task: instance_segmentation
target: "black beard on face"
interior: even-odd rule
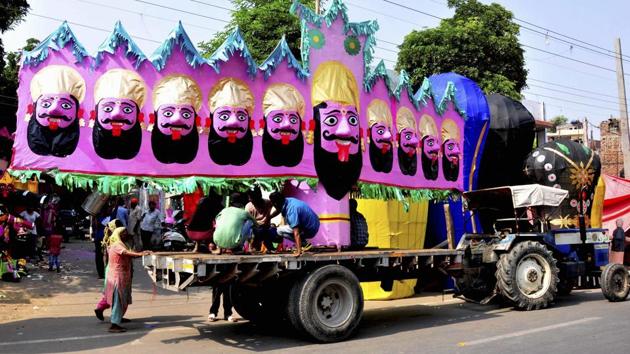
[[[350,154],[347,162],[343,163],[338,160],[338,154],[328,152],[321,147],[321,130],[319,109],[326,108],[326,103],[322,103],[314,107],[314,118],[315,122],[314,141],[314,163],[317,175],[328,195],[337,200],[341,200],[351,189],[357,182],[360,176],[362,167],[362,155],[361,150],[355,154]]]
[[[171,136],[163,134],[158,127],[154,127],[151,136],[151,143],[153,154],[159,162],[166,164],[178,163],[179,164],[187,164],[193,161],[197,154],[199,142],[199,136],[196,128],[193,125],[193,129],[186,135],[182,135],[179,140],[173,140]]]
[[[55,131],[50,130],[49,127],[41,125],[36,119],[37,111],[34,111],[28,125],[28,130],[27,139],[29,148],[37,155],[46,156],[64,157],[72,154],[78,145],[80,133],[78,116],[67,128],[59,128]],[[73,98],[75,102],[77,110],[75,117],[78,112],[79,105],[77,100]]]
[[[445,179],[448,181],[457,181],[457,180],[459,176],[459,163],[453,163],[449,160],[448,159],[446,155],[444,154],[442,158],[443,171]]]
[[[302,161],[304,146],[304,139],[301,131],[299,131],[296,140],[290,141],[288,145],[283,145],[282,142],[271,137],[266,128],[265,128],[263,133],[262,142],[263,155],[266,162],[271,166],[277,167],[282,166],[293,167],[298,165]]]
[[[121,130],[121,135],[115,138],[112,134],[112,130],[105,129],[100,123],[97,116],[94,127],[92,137],[94,149],[99,157],[109,160],[114,159],[130,160],[136,156],[140,149],[142,138],[142,134],[139,120],[136,119],[136,122],[130,130]],[[98,107],[95,108],[98,112]]]
[[[371,133],[368,129],[368,135],[370,138],[371,142],[369,145],[369,155],[370,161],[374,171],[379,172],[387,173],[391,172],[393,164],[393,150],[390,145],[390,149],[384,155],[382,152],[375,144],[371,137]]]
[[[403,175],[415,176],[417,171],[417,154],[415,153],[410,157],[402,148],[400,145],[398,148],[398,160],[400,169]]]
[[[50,130],[49,127],[41,125],[33,116],[28,123],[28,146],[35,154],[45,156],[51,155],[58,157],[64,157],[72,154],[75,150],[78,144],[80,134],[78,118],[66,128],[59,128],[55,131]]]
[[[232,165],[241,166],[247,163],[251,157],[253,146],[253,137],[250,129],[247,129],[246,135],[242,139],[238,139],[233,143],[228,142],[228,139],[220,137],[216,132],[214,127],[211,127],[210,130],[208,142],[209,155],[214,162],[219,165]]]
[[[432,159],[431,159],[425,155],[424,150],[422,150],[421,156],[421,160],[423,173],[425,178],[429,180],[436,180],[438,176],[439,168],[438,159],[434,163]],[[421,141],[422,146],[424,146],[424,140],[429,137],[424,137]]]

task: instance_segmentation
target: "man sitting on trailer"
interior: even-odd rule
[[[221,254],[223,250],[236,251],[241,250],[245,242],[250,240],[255,219],[244,209],[244,203],[240,193],[235,193],[230,196],[230,206],[224,209],[216,216],[215,223],[215,228],[213,236],[213,242],[217,248],[214,253]]]
[[[358,204],[356,199],[349,199],[350,212],[351,234],[351,248],[357,250],[363,249],[368,243],[369,235],[367,222],[364,216],[357,210]]]
[[[272,212],[273,207],[270,200],[263,198],[261,189],[257,185],[248,191],[249,202],[244,209],[256,220],[253,230],[254,239],[252,243],[251,250],[258,250],[261,248],[261,244],[263,241],[267,250],[273,250],[274,248],[271,238],[273,238],[273,233],[271,230],[271,219],[279,215],[280,210],[276,209]]]
[[[317,233],[319,229],[320,223],[318,215],[304,202],[296,198],[286,197],[279,192],[275,192],[270,195],[270,199],[275,209],[280,210],[286,224],[278,227],[277,232],[278,236],[288,239],[294,242],[296,246],[296,252],[299,256],[303,251],[310,249],[311,245],[307,240],[313,238]]]

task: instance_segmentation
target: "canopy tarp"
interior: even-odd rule
[[[467,201],[469,209],[487,208],[504,209],[507,207],[511,209],[540,206],[559,206],[568,195],[568,191],[561,189],[535,184],[528,185],[508,186],[485,189],[469,192],[465,192],[464,196]]]
[[[624,230],[627,231],[630,229],[630,180],[620,178],[608,175],[602,175],[605,182],[606,189],[605,194],[604,207],[602,220],[603,222],[603,227],[613,231],[616,227],[615,222],[618,218],[624,220]]]

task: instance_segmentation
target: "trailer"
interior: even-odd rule
[[[196,253],[156,253],[142,257],[143,263],[154,283],[163,288],[174,291],[183,291],[190,287],[215,286],[222,284],[230,284],[230,292],[234,308],[244,318],[256,323],[287,320],[298,332],[320,342],[342,341],[352,335],[361,321],[364,304],[360,282],[381,281],[384,288],[390,287],[394,280],[415,279],[438,272],[444,276],[458,267],[463,252],[452,249],[427,249],[401,250],[370,249],[361,251],[307,253],[299,256],[288,253],[252,255],[219,255]]]

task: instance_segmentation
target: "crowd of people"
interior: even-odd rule
[[[49,270],[60,272],[61,267],[59,258],[61,249],[61,243],[59,239],[63,237],[56,224],[53,210],[47,206],[41,208],[33,203],[23,204],[11,203],[10,205],[0,204],[0,275],[4,281],[19,281],[22,275],[26,274],[26,264],[44,262],[44,253],[48,253]]]

